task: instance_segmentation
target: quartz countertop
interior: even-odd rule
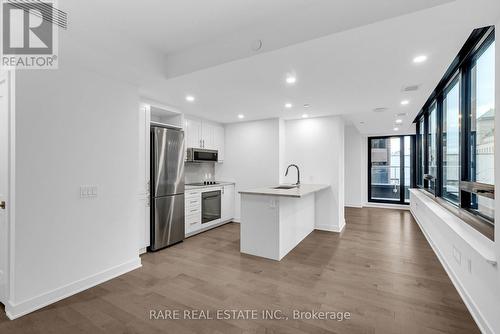
[[[276,196],[293,197],[298,198],[303,197],[312,193],[320,191],[326,189],[330,187],[330,185],[322,184],[301,184],[300,187],[293,188],[289,189],[274,189],[280,185],[264,187],[252,189],[239,191],[240,194],[251,195],[259,195]]]
[[[235,184],[235,182],[223,181],[217,181],[220,183],[208,185],[194,185],[186,184],[185,187],[186,190],[193,189],[197,189],[213,187],[218,187],[227,185],[231,185]]]

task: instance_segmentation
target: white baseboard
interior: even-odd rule
[[[460,280],[453,270],[448,264],[438,247],[435,244],[430,236],[424,228],[414,212],[410,210],[412,215],[419,226],[423,234],[439,260],[459,294],[463,301],[479,328],[482,333],[489,333],[493,334],[494,332],[491,327],[482,314],[468,293],[463,286]]]
[[[227,224],[234,222],[234,220],[233,219],[229,219],[209,226],[193,232],[187,233],[185,234],[185,238],[188,238],[195,235],[205,232],[210,230],[221,226]]]
[[[12,320],[27,314],[63,299],[95,286],[109,280],[119,276],[142,266],[141,259],[138,257],[127,262],[108,269],[93,275],[53,290],[22,302],[14,304],[9,301],[5,304],[5,312],[8,318]]]
[[[397,204],[383,203],[368,202],[364,204],[363,207],[382,208],[391,209],[408,210],[409,212],[410,208],[410,205]]]
[[[317,225],[315,226],[315,230],[317,230],[333,232],[339,233],[342,232],[346,225],[345,220],[345,219],[341,222],[340,226],[324,225]]]
[[[346,207],[359,208],[363,208],[363,204],[357,203],[359,204],[351,204],[345,203],[344,206]]]

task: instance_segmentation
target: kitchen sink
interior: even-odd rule
[[[295,185],[281,185],[277,187],[272,188],[275,189],[290,189],[298,187]]]

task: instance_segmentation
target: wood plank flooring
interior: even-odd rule
[[[0,315],[0,333],[283,333],[479,333],[478,329],[443,268],[408,211],[371,208],[355,209],[347,208],[346,213],[347,226],[342,234],[314,231],[280,262],[239,254],[239,224],[229,224],[190,238],[181,244],[159,252],[142,255],[143,268],[139,269],[13,321],[8,321],[4,314]],[[219,309],[242,310],[281,310],[290,320],[243,320],[149,320],[150,310],[211,310],[213,315]],[[292,320],[293,310],[351,312],[350,320]]]

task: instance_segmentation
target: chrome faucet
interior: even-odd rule
[[[291,167],[295,167],[297,170],[297,183],[294,185],[300,186],[300,172],[299,167],[295,164],[291,164],[287,167],[286,171],[285,176],[287,176],[289,171],[290,166]]]

